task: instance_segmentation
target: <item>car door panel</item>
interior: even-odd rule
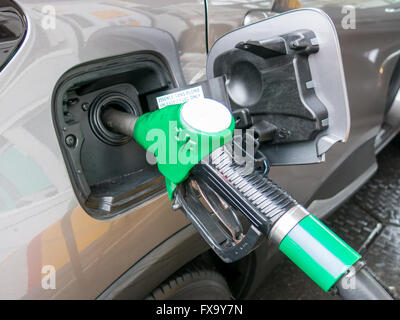
[[[26,15],[28,28],[25,40],[13,58],[0,73],[1,139],[0,171],[9,175],[2,185],[0,216],[0,270],[3,275],[0,279],[0,298],[55,298],[94,299],[130,267],[165,240],[188,224],[183,215],[172,212],[166,194],[159,194],[150,201],[143,202],[140,207],[112,220],[102,221],[91,217],[82,209],[74,193],[57,139],[52,116],[52,93],[62,75],[75,66],[110,57],[144,51],[157,53],[167,65],[176,86],[183,85],[194,77],[205,73],[205,59],[204,26],[205,18],[204,3],[192,0],[172,1],[168,6],[162,1],[42,1],[18,0],[18,4]],[[201,39],[196,47],[192,47],[186,39],[193,30],[195,36]],[[48,19],[52,17],[55,13],[54,28]],[[55,276],[54,288],[51,280]]]

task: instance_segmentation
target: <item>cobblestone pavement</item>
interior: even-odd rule
[[[355,249],[361,252],[368,266],[382,283],[387,287],[396,298],[400,299],[400,137],[398,137],[378,155],[379,168],[376,174],[349,200],[336,212],[324,221],[337,234]],[[284,258],[255,294],[254,299],[292,299],[296,300],[315,299],[339,299],[339,298],[323,292],[288,259]]]

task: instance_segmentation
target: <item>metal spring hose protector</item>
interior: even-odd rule
[[[202,171],[209,173],[210,179],[214,179],[214,184],[219,186],[225,190],[228,189],[224,196],[229,195],[228,201],[235,204],[240,203],[245,203],[252,212],[250,219],[262,232],[269,231],[274,223],[284,214],[298,203],[285,191],[268,178],[257,172],[245,174],[244,166],[239,164],[232,160],[232,156],[224,147],[220,147],[213,152],[210,156],[201,163]]]

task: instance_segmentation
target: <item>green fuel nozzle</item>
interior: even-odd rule
[[[157,160],[158,169],[165,177],[167,190],[170,200],[172,200],[174,192],[178,184],[182,183],[188,176],[192,168],[216,149],[232,140],[235,124],[232,114],[225,106],[218,102],[210,99],[196,99],[183,104],[171,105],[143,115],[139,117],[135,117],[126,113],[115,110],[109,110],[103,116],[103,122],[112,130],[131,136],[145,149],[153,154]]]
[[[235,122],[229,109],[220,103],[210,99],[195,99],[183,104],[173,105],[136,117],[117,110],[108,110],[103,116],[103,122],[111,130],[131,136],[148,151],[154,154],[159,171],[165,176],[167,190],[170,200],[174,200],[173,208],[182,210],[215,252],[226,262],[233,262],[245,256],[257,247],[262,235],[270,239],[285,255],[299,267],[325,291],[337,286],[342,296],[389,299],[390,297],[380,285],[362,272],[358,273],[362,268],[358,268],[356,274],[361,274],[358,279],[364,279],[359,293],[347,295],[349,291],[340,284],[340,280],[349,274],[350,269],[359,263],[361,256],[336,235],[331,230],[299,204],[284,190],[259,172],[243,173],[241,166],[232,161],[232,156],[224,146],[232,143]],[[203,196],[217,218],[224,224],[225,230],[221,229],[199,200],[199,193]],[[246,234],[237,216],[238,211],[247,218],[251,225]],[[231,238],[226,230],[235,230]]]

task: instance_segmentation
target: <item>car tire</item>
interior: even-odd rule
[[[190,268],[178,273],[173,276],[163,284],[154,290],[146,299],[149,300],[227,300],[232,299],[232,295],[228,285],[224,277],[218,272],[210,269],[194,268]]]

